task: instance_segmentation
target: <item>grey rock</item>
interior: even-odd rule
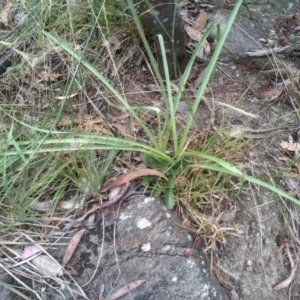
[[[282,28],[279,26],[284,26],[285,23],[291,22],[289,16],[300,11],[300,2],[296,1],[288,3],[276,0],[271,2],[267,1],[254,1],[248,4],[249,10],[242,6],[236,18],[223,48],[220,58],[223,62],[233,61],[236,63],[246,64],[248,68],[260,70],[274,69],[288,65],[292,68],[298,68],[299,64],[295,62],[293,55],[298,55],[291,50],[299,50],[299,35],[287,28],[287,33],[283,34],[281,32]],[[220,24],[220,35],[224,29],[232,11],[220,7],[220,9],[214,10],[211,14],[209,25],[214,21]],[[272,50],[266,43],[262,43],[260,39],[271,42],[270,39],[276,44],[277,39],[285,40],[284,45],[279,45]],[[217,28],[211,34],[209,38],[216,41],[217,37]],[[268,55],[258,56],[257,52],[262,50],[267,51]],[[283,54],[275,54],[281,59],[275,59],[272,51]],[[221,7],[224,1],[217,1]],[[274,32],[276,37],[272,38],[271,32]],[[280,64],[280,60],[284,60],[284,63]],[[291,57],[287,57],[288,52]],[[283,50],[286,48],[290,50]]]
[[[179,227],[180,220],[173,212],[167,211],[160,199],[138,197],[123,205],[118,223],[116,237],[116,246],[121,275],[119,273],[115,260],[114,252],[112,220],[107,223],[102,259],[95,277],[91,284],[95,290],[99,290],[99,278],[102,278],[105,295],[109,295],[123,286],[137,280],[146,280],[146,282],[120,299],[132,299],[228,299],[225,292],[211,272],[207,260],[201,252],[193,249],[193,242],[191,237],[186,231]],[[85,258],[82,264],[82,275],[78,281],[81,285],[86,282],[82,278],[91,278],[95,264],[95,260],[98,260],[102,241],[102,228],[88,233],[85,237],[85,241],[80,252],[84,253]],[[95,246],[91,247],[92,242]]]
[[[73,277],[82,288],[90,300],[99,299],[100,290],[107,297],[130,283],[145,279],[144,283],[118,299],[127,300],[131,299],[142,300],[190,299],[205,300],[229,300],[228,296],[211,271],[207,260],[201,251],[194,249],[192,236],[178,225],[182,222],[175,213],[166,209],[160,199],[154,198],[136,197],[122,204],[115,234],[115,244],[114,240],[114,232],[115,224],[114,213],[107,211],[105,220],[99,224],[97,228],[90,230],[86,230],[73,256],[77,258],[75,263],[71,263],[73,268],[79,274]],[[35,283],[35,290],[46,300],[75,299],[85,299],[69,290],[67,285],[57,285],[57,290],[42,287]],[[50,249],[49,253],[61,263],[66,247],[56,247],[54,251]],[[18,300],[10,293],[1,299]],[[0,295],[5,295],[6,291],[0,288]],[[115,254],[115,249],[117,254],[117,261]]]
[[[238,64],[247,62],[250,67],[259,69],[266,68],[264,69],[272,68],[272,63],[265,58],[258,57],[254,59],[250,59],[246,52],[253,50],[260,49],[261,47],[259,39],[266,35],[256,23],[245,16],[245,14],[238,14],[233,25],[224,45],[220,58],[221,62],[229,62],[233,61]],[[227,24],[228,19],[232,11],[220,8],[213,12],[212,16],[208,25],[212,22],[217,22],[220,26],[220,35]],[[217,29],[212,31],[210,36],[213,40],[217,40]]]

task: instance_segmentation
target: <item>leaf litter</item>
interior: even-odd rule
[[[198,16],[195,21],[192,21],[186,18],[182,19],[187,23],[184,27],[185,31],[192,41],[199,42],[202,37],[202,32],[207,22],[208,18],[207,14],[204,10],[200,10],[200,12]],[[197,55],[201,60],[207,59],[211,51],[211,47],[206,39],[203,46],[199,51]],[[195,47],[195,45],[192,46]],[[193,26],[188,26],[191,25]]]
[[[6,3],[0,12],[0,22],[4,24],[6,26],[8,26],[9,22],[9,16],[11,9],[13,6],[11,2],[7,1]]]
[[[71,239],[67,248],[65,252],[65,254],[62,261],[62,267],[65,267],[66,265],[70,260],[78,245],[85,231],[85,229],[83,229],[74,234],[74,235]]]
[[[166,176],[161,172],[157,170],[146,168],[141,168],[139,169],[135,169],[123,174],[112,180],[107,184],[99,189],[100,194],[101,193],[105,192],[114,187],[123,185],[124,184],[128,183],[140,177],[151,176],[155,176],[160,177],[166,180],[167,180]]]

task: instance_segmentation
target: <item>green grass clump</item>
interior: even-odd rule
[[[11,99],[16,95],[16,91],[11,91],[2,99],[7,104],[0,109],[5,117],[2,121],[7,121],[11,124],[2,128],[3,135],[3,199],[10,198],[16,189],[22,193],[20,204],[29,198],[42,199],[47,191],[51,191],[50,195],[55,195],[54,203],[58,203],[72,186],[76,186],[84,177],[86,181],[92,180],[87,172],[76,171],[76,164],[70,162],[61,164],[65,152],[75,152],[74,158],[86,161],[87,168],[92,151],[136,151],[141,153],[144,160],[149,166],[163,171],[168,177],[168,184],[159,189],[165,193],[165,204],[171,209],[176,203],[174,183],[178,175],[188,169],[197,167],[239,178],[242,184],[245,180],[262,185],[296,203],[296,199],[268,184],[245,174],[220,156],[207,152],[204,146],[200,151],[190,146],[190,134],[203,93],[215,68],[218,58],[242,1],[236,4],[228,23],[215,48],[202,83],[196,94],[183,130],[178,132],[176,117],[179,102],[185,93],[185,88],[197,53],[209,34],[216,24],[212,24],[203,35],[178,85],[178,92],[174,95],[168,75],[168,69],[164,57],[165,81],[161,76],[133,3],[129,1],[129,9],[112,2],[108,5],[97,3],[97,8],[88,2],[81,2],[79,6],[69,7],[67,11],[60,15],[60,8],[68,3],[40,7],[39,1],[32,3],[34,8],[30,16],[31,20],[39,21],[42,26],[35,28],[35,34],[37,49],[46,43],[51,46],[53,51],[57,50],[56,56],[62,60],[56,64],[63,66],[58,71],[62,72],[64,80],[56,78],[50,79],[51,87],[55,87],[60,95],[59,100],[54,101],[55,95],[53,89],[43,90],[46,83],[38,86],[37,90],[32,86],[34,101],[37,107],[36,112],[28,112],[30,105],[20,106],[11,105]],[[104,70],[97,68],[103,56],[114,60],[113,53],[108,50],[104,42],[112,35],[118,33],[117,25],[126,21],[131,11],[132,17],[127,24],[134,23],[142,39],[155,74],[159,82],[166,107],[166,112],[154,106],[132,106],[123,94],[114,85],[115,76],[110,81]],[[66,114],[75,120],[79,108],[91,103],[89,99],[87,103],[81,102],[80,97],[87,97],[90,82],[99,84],[95,91],[101,94],[106,104],[116,110],[126,110],[143,131],[143,138],[134,140],[85,132],[62,131],[55,128]],[[141,112],[154,114],[158,124],[156,128],[149,127],[143,120]],[[89,60],[94,54],[95,34],[101,37],[97,47],[102,49],[98,59]],[[40,70],[33,70],[38,74],[28,73],[32,84],[41,77]],[[85,39],[85,45],[77,49],[78,42]],[[161,48],[164,49],[163,39],[159,36]],[[116,99],[118,104],[111,101],[111,95]],[[44,103],[48,108],[46,112],[42,108]],[[203,145],[212,143],[208,138]],[[39,175],[32,175],[37,168]],[[28,204],[20,211],[25,212]],[[97,114],[101,116],[100,112],[94,107]],[[113,165],[117,160],[109,160]],[[15,67],[22,69],[22,64]],[[112,11],[120,13],[112,15]],[[202,161],[195,164],[194,160]],[[37,15],[38,8],[42,10]]]

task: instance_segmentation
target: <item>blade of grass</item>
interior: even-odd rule
[[[184,73],[179,86],[179,90],[175,99],[173,98],[172,91],[171,83],[170,79],[166,54],[163,38],[161,35],[158,35],[159,42],[160,44],[163,62],[164,71],[166,80],[167,97],[166,106],[167,110],[166,111],[166,125],[163,131],[164,135],[164,145],[163,149],[167,149],[168,144],[169,140],[170,131],[172,131],[173,145],[173,149],[176,154],[178,147],[178,139],[176,122],[175,115],[178,108],[178,105],[185,87],[187,81],[189,76],[194,62],[197,55],[207,38],[210,33],[216,25],[213,23],[206,31],[199,41],[191,58]]]
[[[215,162],[219,164],[220,166],[209,164],[204,163],[204,164],[198,163],[200,164],[192,164],[186,167],[189,168],[195,168],[199,167],[199,168],[211,170],[228,174],[239,178],[243,181],[247,181],[261,186],[266,188],[275,193],[285,198],[298,205],[300,205],[300,201],[293,197],[292,197],[280,189],[271,185],[271,184],[265,182],[259,179],[255,178],[244,173],[237,168],[231,165],[227,162],[218,158],[201,153],[199,153],[193,152],[193,155],[203,158],[205,158]],[[191,151],[189,154],[191,155]]]
[[[169,134],[171,130],[172,132],[173,143],[173,147],[175,154],[177,151],[178,146],[177,137],[177,132],[175,118],[175,113],[173,101],[172,91],[170,79],[169,72],[168,64],[166,54],[164,43],[162,35],[159,34],[157,37],[158,38],[162,54],[163,65],[164,69],[166,83],[167,95],[166,103],[165,101],[166,107],[166,121],[167,130],[165,133],[165,141],[168,142],[169,140]],[[172,124],[171,122],[170,124],[169,120],[173,120]],[[167,146],[165,143],[165,147]]]
[[[170,157],[159,150],[150,146],[140,143],[132,141],[128,141],[123,139],[119,139],[115,137],[109,137],[92,136],[88,137],[68,138],[52,139],[44,140],[42,144],[43,146],[48,145],[53,145],[53,147],[40,147],[39,142],[37,148],[31,149],[22,149],[22,154],[30,154],[65,151],[90,150],[118,150],[137,151],[160,157],[168,161],[172,161]],[[20,142],[19,145],[26,147],[36,147],[32,143],[32,141],[26,141],[24,142]],[[7,155],[5,156],[17,155],[20,153],[17,151],[8,151],[5,153],[0,153],[0,156]],[[60,148],[56,146],[62,144]],[[68,145],[72,143],[72,146]]]
[[[32,298],[28,297],[19,290],[16,288],[14,288],[14,286],[8,284],[2,281],[0,281],[0,286],[1,286],[12,291],[14,293],[21,297],[23,299],[28,300],[32,300],[30,299]]]
[[[189,61],[185,71],[180,81],[179,86],[179,90],[174,100],[174,108],[176,112],[178,108],[178,105],[182,97],[182,94],[185,89],[185,86],[189,77],[191,71],[194,64],[194,62],[201,48],[203,47],[204,43],[211,32],[216,26],[216,23],[212,23],[205,31],[201,38],[197,44],[193,53]]]
[[[14,123],[12,122],[9,132],[8,132],[4,126],[3,127],[4,132],[7,134],[7,142],[5,143],[6,145],[11,144],[13,145],[16,150],[19,154],[19,155],[24,162],[28,161],[27,160],[24,155],[18,144],[13,136],[13,127]]]
[[[154,136],[143,121],[143,120],[138,117],[138,116],[125,99],[121,95],[104,76],[89,63],[85,60],[62,41],[50,33],[47,32],[43,30],[43,34],[45,35],[51,40],[60,46],[77,60],[81,62],[82,65],[90,71],[109,89],[131,114],[137,121],[142,127],[148,136],[150,140],[155,146],[155,147],[159,148],[159,146]]]
[[[159,84],[160,87],[164,87],[164,85],[162,77],[158,69],[158,65],[156,60],[152,52],[144,31],[143,26],[142,26],[135,7],[132,0],[127,0],[128,5],[132,14],[133,18],[138,30],[139,34],[146,49],[147,54],[150,59],[151,65],[158,80]],[[165,89],[162,89],[162,93],[163,99],[167,99],[167,95],[164,90]]]
[[[31,130],[39,132],[45,133],[47,138],[49,134],[62,136],[63,135],[71,135],[72,137],[57,139],[49,139],[37,140],[36,143],[40,145],[53,144],[68,144],[73,143],[78,145],[83,144],[97,144],[93,146],[78,147],[54,148],[48,148],[49,152],[61,151],[62,150],[71,151],[83,149],[91,150],[96,149],[101,146],[101,149],[109,149],[113,150],[116,145],[116,148],[121,150],[121,147],[125,146],[127,150],[133,149],[133,151],[139,151],[163,158],[168,161],[172,161],[170,157],[163,151],[158,148],[150,146],[146,144],[141,143],[116,137],[103,136],[94,134],[80,133],[72,133],[64,131],[57,131],[44,129],[35,127],[25,123],[24,122],[5,112],[0,105],[0,112],[1,110],[7,115],[16,122]],[[32,141],[24,141],[18,142],[18,146],[33,146],[35,142],[31,140]],[[4,153],[0,152],[0,156],[5,154],[6,155],[15,155],[19,152],[15,151],[8,151]],[[34,153],[33,150],[22,150],[24,154],[30,154]],[[48,151],[42,150],[36,148],[37,153],[43,153]]]
[[[217,60],[220,54],[226,39],[229,33],[243,0],[238,0],[236,3],[234,8],[229,18],[226,26],[222,34],[211,59],[201,85],[196,95],[194,103],[192,107],[192,111],[189,115],[181,140],[180,146],[179,147],[179,151],[182,152],[185,146],[193,119],[196,112],[206,87],[209,81],[211,75],[216,66]]]

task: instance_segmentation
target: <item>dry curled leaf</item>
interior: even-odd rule
[[[193,27],[187,25],[185,26],[184,27],[185,31],[189,37],[193,40],[197,42],[201,39],[202,35],[200,31],[193,28]]]
[[[202,35],[202,34],[199,30],[187,25],[184,26],[185,31],[189,37],[193,40],[197,42],[201,39]],[[198,57],[202,59],[203,59],[207,58],[210,52],[210,47],[209,43],[205,39],[203,46],[199,51],[197,54]]]
[[[193,25],[194,29],[196,29],[200,31],[201,32],[204,28],[207,22],[208,17],[207,13],[203,10],[200,10],[200,11],[199,15],[195,21],[195,23]]]
[[[116,179],[111,181],[103,187],[102,188],[101,187],[99,192],[103,193],[114,187],[123,185],[128,183],[135,179],[140,177],[151,176],[155,176],[167,179],[165,175],[161,172],[157,170],[146,168],[141,168],[139,169],[135,169],[123,174],[118,176]]]
[[[9,14],[11,10],[12,4],[13,3],[7,2],[0,12],[0,22],[4,24],[6,26],[8,26],[9,20]]]
[[[134,134],[131,129],[119,123],[112,123],[111,126],[115,128],[122,134],[123,134],[126,139],[131,140],[135,140]]]
[[[289,286],[293,280],[294,279],[297,267],[297,265],[295,265],[292,269],[290,275],[284,280],[278,284],[273,287],[274,290],[280,290]]]
[[[40,76],[40,81],[52,81],[52,82],[59,78],[63,77],[65,75],[63,74],[57,74],[44,71],[42,71],[38,73],[39,78]]]
[[[277,99],[282,95],[283,91],[283,89],[274,88],[270,88],[266,89],[265,88],[257,89],[252,88],[250,89],[254,94],[255,96],[261,99],[264,99],[269,101],[272,100],[272,101]]]
[[[300,143],[294,143],[290,144],[289,142],[282,141],[280,145],[282,148],[282,149],[290,151],[294,151],[293,152],[298,150],[299,152],[300,148]]]
[[[121,48],[121,43],[117,37],[115,36],[113,36],[108,39],[109,44],[113,46],[115,50],[120,50]]]
[[[65,267],[67,263],[68,263],[72,256],[75,250],[78,245],[85,230],[86,229],[82,229],[75,234],[70,241],[65,253],[62,263],[62,267]]]

